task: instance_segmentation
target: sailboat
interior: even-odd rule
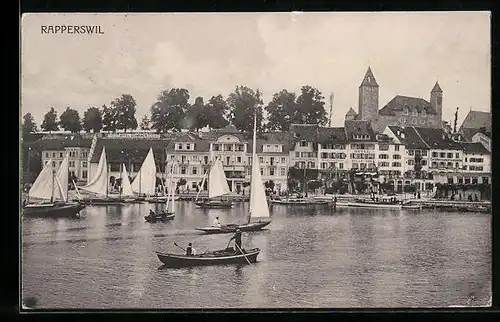
[[[132,189],[134,193],[140,197],[144,197],[146,201],[148,201],[148,197],[155,196],[156,192],[156,166],[153,152],[152,148],[150,148],[147,155],[142,164],[141,167],[132,183]]]
[[[85,186],[78,188],[85,192],[90,193],[98,197],[91,197],[83,198],[82,201],[86,204],[95,204],[93,205],[102,204],[104,205],[109,204],[121,204],[124,200],[120,197],[114,196],[110,196],[109,192],[108,165],[107,163],[105,147],[104,146],[101,155],[97,168],[96,173],[90,182]]]
[[[23,205],[23,216],[61,217],[78,217],[79,212],[86,206],[75,202],[68,202],[68,183],[69,173],[68,169],[69,165],[68,155],[66,155],[57,172],[52,170],[52,159],[47,162],[28,193],[28,197],[44,200],[42,202]]]
[[[160,213],[156,214],[150,211],[150,214],[144,217],[146,221],[153,223],[159,221],[165,221],[169,220],[174,219],[175,215],[175,182],[171,180],[173,173],[173,164],[172,169],[169,178],[168,182],[170,182],[168,189],[168,193],[166,201],[166,206],[164,211]]]
[[[206,199],[201,201],[197,201],[201,190],[200,188],[194,203],[199,207],[204,208],[232,208],[234,204],[232,201],[222,199],[223,196],[226,196],[231,193],[224,172],[222,163],[220,158],[216,158],[210,169],[209,173],[208,184],[208,200]],[[202,182],[202,188],[206,177],[204,175]]]
[[[210,234],[223,233],[228,233],[235,232],[238,228],[242,231],[256,231],[260,230],[271,223],[271,220],[265,220],[270,217],[269,207],[267,201],[265,190],[260,171],[260,165],[256,153],[256,124],[257,120],[255,111],[254,119],[253,140],[252,165],[250,200],[249,214],[246,224],[227,224],[220,227],[212,227],[196,228],[196,229]],[[254,220],[259,219],[258,222]]]

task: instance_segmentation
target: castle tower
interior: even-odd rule
[[[431,92],[430,97],[430,103],[431,105],[435,110],[437,114],[436,117],[439,125],[442,121],[442,106],[443,92],[438,83],[439,82],[436,82]]]
[[[379,87],[373,74],[369,66],[368,69],[360,86],[359,87],[359,94],[358,117],[359,120],[373,120],[378,114],[379,92]]]

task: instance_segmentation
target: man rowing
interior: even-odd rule
[[[236,231],[235,235],[232,237],[231,238],[229,242],[231,242],[233,239],[235,242],[236,248],[236,252],[239,253],[241,253],[242,248],[241,247],[242,243],[241,238],[241,230],[238,228]]]
[[[219,216],[218,218],[217,216],[212,225],[214,227],[219,227],[220,229],[221,225],[221,224],[219,220]]]
[[[196,255],[196,251],[193,246],[192,248],[192,243],[189,243],[187,248],[186,249],[186,254],[187,256],[191,256]]]

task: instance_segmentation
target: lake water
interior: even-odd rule
[[[22,297],[36,297],[38,308],[281,308],[444,307],[452,305],[486,306],[491,296],[491,215],[471,213],[440,213],[429,211],[404,211],[339,209],[334,213],[326,205],[306,206],[273,206],[272,221],[267,230],[243,234],[243,248],[259,247],[261,251],[256,264],[239,266],[214,266],[179,269],[164,269],[153,251],[183,253],[173,243],[185,246],[191,241],[198,252],[225,248],[232,234],[205,235],[192,228],[210,225],[218,215],[222,223],[236,223],[245,221],[248,203],[238,203],[235,208],[227,210],[198,210],[192,202],[178,202],[176,218],[170,222],[151,224],[142,219],[150,209],[160,209],[160,205],[140,204],[88,207],[82,211],[81,219],[22,219]]]

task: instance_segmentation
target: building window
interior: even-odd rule
[[[89,167],[88,166],[88,165],[87,161],[83,161],[82,163],[82,167],[85,168]]]
[[[295,152],[295,157],[298,158],[300,157],[300,152]]]
[[[465,177],[465,181],[464,179],[465,184],[470,184],[471,180],[471,178],[469,177]]]
[[[54,158],[56,157],[56,153],[54,151],[52,154],[53,159]]]
[[[427,165],[427,161],[425,160],[421,160],[421,162],[420,162],[422,166],[426,166]]]
[[[379,154],[379,159],[388,159],[389,157],[389,155],[387,154]]]
[[[459,153],[455,153],[455,158],[458,158],[456,159],[460,158],[460,154]]]
[[[186,174],[186,167],[182,166],[181,169],[181,174]]]
[[[280,171],[280,175],[282,176],[286,176],[286,168],[281,168]]]
[[[407,164],[408,162],[408,165],[412,166],[415,165],[415,161],[413,160],[408,160]]]
[[[392,165],[394,167],[401,167],[401,163],[399,162],[393,162]]]
[[[472,184],[478,184],[478,179],[479,178],[476,177],[472,178]]]
[[[264,163],[264,158],[263,157],[259,157],[259,163],[262,163],[260,164]]]
[[[438,153],[436,152],[432,152],[432,157],[438,157]]]
[[[82,177],[83,179],[87,179],[88,174],[87,170],[83,170],[82,173]]]
[[[193,167],[192,170],[192,174],[195,175],[197,174],[197,167]]]
[[[269,174],[270,176],[274,176],[275,174],[275,169],[271,167],[270,169],[269,167]]]
[[[394,148],[395,151],[399,151],[399,147],[401,147],[399,145],[395,145]]]
[[[190,144],[188,144],[190,143],[186,144],[186,150],[190,150],[191,148]]]
[[[308,146],[307,141],[301,141],[300,144],[301,147],[307,147]]]
[[[281,157],[281,163],[284,164],[286,163],[286,158],[285,157]]]
[[[70,161],[69,163],[69,167],[75,167],[75,161]]]
[[[453,153],[447,153],[447,158],[451,158],[449,159],[453,158]]]
[[[379,150],[382,151],[387,151],[389,150],[389,146],[387,145],[379,145]]]
[[[193,161],[196,162],[198,161],[198,155],[193,155],[192,158]]]
[[[197,187],[197,182],[195,182],[193,181],[191,185],[192,189],[196,189]]]
[[[183,149],[183,145],[182,144],[178,144],[178,149],[181,150]]]
[[[60,154],[60,158],[63,158],[63,152],[60,152],[59,156]]]
[[[47,158],[49,158],[49,153],[47,151],[45,154],[46,159]]]
[[[237,162],[240,163],[241,163],[241,157],[237,157]]]
[[[262,168],[260,168],[261,175],[263,176],[264,174],[264,169]]]
[[[397,154],[394,154],[393,157],[393,159],[401,159],[401,155]]]

